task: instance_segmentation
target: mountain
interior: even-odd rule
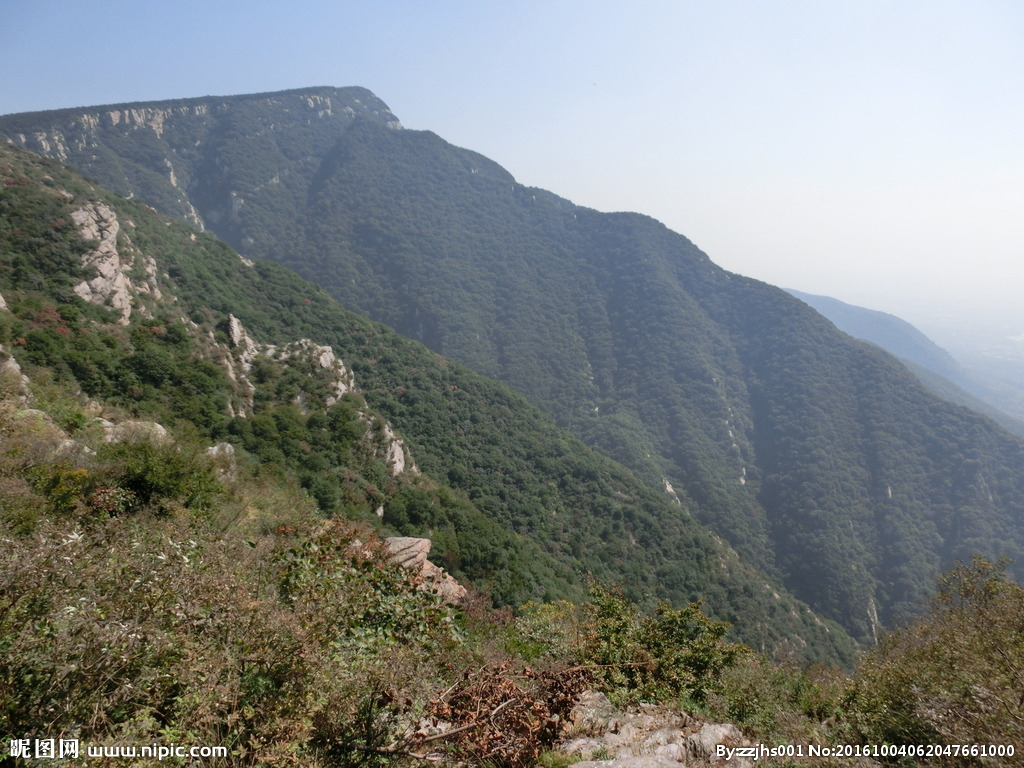
[[[313,88],[281,93],[88,108],[0,117],[0,135],[30,149],[62,160],[117,190],[218,234],[247,257],[280,261],[323,287],[346,308],[369,316],[486,376],[502,380],[583,441],[633,470],[675,510],[674,526],[692,517],[708,525],[751,562],[862,640],[918,611],[943,566],[976,553],[1017,557],[1024,551],[1024,444],[985,418],[933,395],[891,355],[841,333],[820,314],[780,289],[721,270],[687,239],[642,214],[602,214],[517,182],[502,167],[476,153],[451,146],[433,133],[405,130],[383,104],[364,89]],[[392,394],[413,372],[399,367],[375,404],[415,448],[424,427],[409,410],[416,396]],[[465,477],[440,455],[428,469],[456,484],[485,480]],[[443,412],[458,396],[432,390],[430,407]],[[258,314],[236,309],[248,328],[270,330]],[[476,450],[486,457],[501,427],[481,438]],[[623,517],[609,536],[633,535],[634,523]],[[540,535],[536,514],[518,531]],[[324,340],[356,352],[350,337]],[[492,514],[508,519],[499,494]],[[474,423],[468,410],[456,430]],[[391,360],[382,353],[375,370]]]
[[[830,297],[815,295],[787,289],[789,293],[803,301],[826,317],[845,333],[875,344],[903,360],[925,385],[941,397],[966,406],[987,416],[1019,437],[1024,437],[1024,422],[1004,410],[1005,403],[993,387],[980,381],[977,371],[965,369],[945,350],[908,322],[891,314],[852,305]]]
[[[639,482],[630,472],[566,434],[517,393],[341,307],[322,290],[275,263],[245,260],[221,241],[91,184],[64,167],[9,145],[0,145],[0,341],[4,394],[17,394],[21,372],[28,374],[38,392],[62,393],[62,405],[50,408],[75,436],[99,429],[96,417],[161,434],[167,429],[253,470],[263,483],[290,477],[322,514],[355,519],[391,534],[430,537],[433,558],[461,580],[486,590],[499,605],[582,596],[587,576],[624,587],[631,597],[646,604],[703,600],[712,614],[734,622],[735,636],[764,651],[787,649],[805,658],[850,662],[854,644],[841,628],[818,617],[771,579],[746,563],[670,499]],[[35,518],[24,509],[0,467],[0,520],[30,531]],[[159,502],[167,492],[147,481],[118,503],[121,513]],[[264,526],[288,526],[294,499],[269,497]],[[67,507],[87,492],[73,485]]]
[[[941,375],[960,386],[967,382],[964,371],[951,355],[911,324],[894,315],[849,304],[833,298],[787,289],[789,293],[815,309],[835,324],[839,329],[852,336],[872,342],[895,355]]]

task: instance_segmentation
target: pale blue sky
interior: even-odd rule
[[[479,151],[505,166],[518,180],[602,210],[634,210],[654,216],[692,239],[722,266],[760,279],[900,314],[949,344],[948,332],[987,322],[998,335],[1024,334],[1020,295],[1024,277],[1024,5],[1018,2],[952,2],[668,0],[630,3],[565,0],[537,2],[353,2],[228,0],[124,1],[0,0],[4,31],[0,113],[141,100],[257,92],[315,85],[362,85],[384,100],[408,128],[432,130],[453,143]]]

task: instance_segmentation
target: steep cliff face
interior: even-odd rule
[[[157,283],[157,269],[155,259],[137,252],[126,234],[121,234],[120,224],[115,213],[104,203],[89,203],[71,213],[71,220],[79,229],[84,240],[97,242],[96,249],[83,256],[83,266],[95,270],[96,276],[81,282],[74,287],[74,292],[90,303],[110,306],[120,314],[120,322],[127,326],[136,296],[143,293],[157,300],[163,298]],[[152,316],[146,307],[140,307],[143,317]]]
[[[232,230],[239,246],[247,236],[239,225],[243,210],[262,212],[265,206],[281,202],[282,192],[295,183],[296,168],[327,151],[355,120],[369,120],[397,130],[403,126],[384,103],[364,88],[318,87],[250,96],[209,97],[138,104],[114,105],[5,116],[0,121],[0,138],[78,168],[107,187],[128,197],[138,197],[203,229],[214,222],[219,230]],[[245,157],[269,157],[259,168],[246,168]],[[303,136],[299,148],[281,137]],[[245,148],[235,140],[246,136],[255,143]],[[119,154],[124,159],[110,163]]]
[[[257,386],[251,376],[252,366],[263,359],[274,363],[281,368],[302,371],[306,379],[315,379],[325,392],[321,403],[311,404],[302,389],[294,397],[294,404],[304,408],[331,407],[348,393],[359,395],[354,375],[329,345],[319,344],[306,337],[284,344],[261,343],[253,339],[237,317],[229,314],[226,343],[210,330],[205,331],[173,308],[179,299],[166,287],[160,288],[158,260],[134,246],[128,232],[135,227],[131,219],[123,226],[116,212],[104,202],[91,201],[74,210],[70,217],[84,241],[96,247],[81,256],[82,268],[95,275],[74,285],[72,291],[86,301],[113,309],[121,326],[129,325],[134,308],[143,318],[153,318],[155,314],[174,314],[195,338],[204,358],[221,366],[235,386],[234,396],[227,401],[227,416],[253,417]],[[381,421],[363,403],[358,413],[366,429],[363,441],[372,460],[383,461],[391,477],[419,475],[419,471],[403,442],[387,421]],[[159,128],[158,115],[150,115],[150,127]],[[134,119],[142,120],[146,115],[134,115]]]

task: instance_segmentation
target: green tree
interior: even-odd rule
[[[959,564],[940,580],[939,591],[929,615],[890,636],[865,659],[857,681],[854,720],[865,741],[877,743],[1017,745],[1018,755],[999,759],[1002,765],[1024,765],[1024,693],[1024,589],[1006,577],[1006,562],[991,563],[976,557],[969,565]],[[970,757],[948,756],[944,765],[974,765]]]

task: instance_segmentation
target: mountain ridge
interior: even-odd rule
[[[864,641],[918,610],[943,566],[977,552],[1018,556],[1024,551],[1022,445],[980,416],[935,398],[893,358],[841,334],[822,316],[780,289],[720,269],[685,237],[640,214],[603,214],[518,183],[498,165],[426,131],[394,130],[375,118],[285,125],[280,106],[248,97],[214,123],[199,115],[165,126],[163,136],[112,126],[94,134],[97,148],[81,161],[155,190],[148,203],[185,219],[187,208],[157,194],[171,185],[164,160],[180,163],[186,201],[206,225],[250,258],[274,258],[328,289],[338,301],[524,393],[560,425],[638,473],[654,489],[673,488],[681,510],[710,526],[748,558]],[[184,137],[207,131],[207,155],[170,150],[173,131]],[[0,118],[0,133],[11,137],[9,118]],[[401,408],[388,412],[400,430]],[[116,159],[105,166],[92,156]]]
[[[427,535],[445,569],[491,593],[499,604],[580,596],[585,575],[619,584],[642,602],[706,600],[709,609],[732,621],[749,644],[769,650],[786,648],[810,658],[849,661],[853,645],[838,626],[822,620],[693,521],[626,471],[561,431],[516,393],[340,307],[319,288],[271,262],[247,262],[222,242],[158,214],[140,202],[120,199],[51,162],[8,145],[0,145],[0,211],[12,227],[0,229],[0,295],[0,345],[27,372],[80,392],[78,409],[115,408],[231,448],[241,462],[293,477],[325,515],[353,517],[400,535]],[[94,278],[97,250],[116,262],[122,278],[109,284],[129,287],[131,302],[122,309],[99,292],[84,296],[74,288]],[[91,238],[93,222],[76,212],[94,211],[109,237]]]
[[[982,413],[1019,437],[1024,437],[1024,422],[1012,414],[990,386],[976,380],[972,372],[966,369],[946,350],[938,345],[913,325],[894,315],[849,304],[833,298],[786,289],[790,293],[819,311],[844,332],[878,345],[909,364],[910,369],[931,389],[944,398]]]

